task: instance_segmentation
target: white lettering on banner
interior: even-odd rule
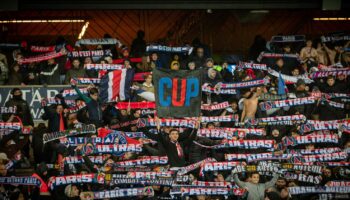
[[[55,177],[55,184],[59,186],[60,185],[72,184],[77,183],[91,183],[93,179],[94,175],[92,174],[84,174],[82,175],[75,175],[67,176]]]
[[[295,40],[295,36],[282,36],[282,40],[285,41],[294,41]]]
[[[35,109],[36,108],[31,108],[30,112],[34,120],[35,119],[40,119],[41,117],[44,113],[45,112],[44,109],[39,108]]]
[[[32,115],[34,121],[42,121],[41,117],[44,112],[44,111],[41,107],[41,102],[42,98],[54,98],[56,94],[60,91],[69,88],[66,86],[57,86],[47,87],[37,86],[34,86],[30,87],[25,87],[21,88],[23,100],[27,101],[29,106],[30,112]],[[5,103],[11,99],[11,92],[12,88],[8,87],[4,87],[0,89],[0,106],[5,106]],[[67,100],[72,100],[76,97],[66,97]]]
[[[33,94],[33,92],[34,94],[33,89],[22,89],[22,93],[23,99],[27,101],[28,103],[29,98],[27,98],[27,93]]]
[[[209,163],[205,163],[204,166],[203,171],[221,171],[230,170],[234,167],[242,163],[238,162],[211,162]]]
[[[47,95],[46,98],[54,98],[59,92],[56,90],[52,90],[48,89],[47,91]]]
[[[39,90],[34,90],[34,93],[30,103],[29,106],[32,107],[34,102],[35,102],[35,101],[40,103],[42,98],[39,92]]]

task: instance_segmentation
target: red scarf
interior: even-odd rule
[[[64,131],[65,129],[64,121],[62,113],[59,114],[60,118],[59,127],[59,131]]]

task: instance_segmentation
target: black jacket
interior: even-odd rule
[[[49,108],[45,106],[44,109],[45,112],[42,117],[43,120],[48,120],[48,128],[50,132],[55,132],[59,131],[60,125],[60,116],[56,111]],[[64,126],[66,130],[67,127],[67,122],[66,118],[64,114],[62,114],[63,116]]]
[[[189,148],[189,160],[191,164],[194,163],[201,161],[208,157],[207,154],[207,150],[209,150],[193,143],[191,144]],[[201,144],[209,146],[213,146],[221,143],[221,140],[212,140],[208,138],[202,137],[197,137],[195,141]]]
[[[181,167],[186,166],[186,164],[185,155],[181,157],[178,156],[176,145],[175,143],[171,142],[167,135],[164,134],[166,133],[160,132],[157,135],[157,141],[163,145],[167,156],[168,156],[168,164],[172,167]],[[178,141],[181,146],[184,153],[187,146],[189,146],[195,138],[197,133],[197,129],[192,129],[190,133],[189,137],[183,137],[183,136],[178,138]]]
[[[10,107],[17,106],[16,115],[20,117],[24,126],[28,126],[29,125],[34,126],[32,115],[31,115],[29,106],[27,102],[28,101],[26,101],[22,99],[15,99],[13,98],[11,99],[5,103],[6,108],[7,107]],[[4,114],[3,116],[3,120],[6,121],[8,120],[11,114]]]

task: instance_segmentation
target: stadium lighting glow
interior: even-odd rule
[[[85,20],[79,19],[54,19],[52,20],[1,20],[0,23],[6,24],[13,23],[81,23],[85,22]]]
[[[78,37],[78,39],[82,39],[82,38],[84,35],[88,27],[89,23],[90,22],[86,22],[82,28],[82,29]]]
[[[350,18],[342,17],[332,17],[330,18],[313,18],[314,21],[343,21],[350,20]]]

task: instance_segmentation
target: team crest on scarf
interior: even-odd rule
[[[92,143],[88,144],[84,146],[83,147],[81,150],[82,154],[84,155],[85,154],[89,155],[93,153],[94,149],[93,145],[91,144]]]
[[[264,110],[268,110],[272,109],[273,105],[272,107],[272,102],[268,102],[270,101],[266,102],[260,104],[263,111]]]
[[[305,159],[301,158],[303,157],[297,156],[292,156],[290,160],[291,163],[305,163]]]
[[[285,137],[283,140],[283,144],[286,146],[295,146],[293,145],[297,144],[296,139],[293,137]]]
[[[306,123],[306,124],[301,125],[300,128],[300,132],[303,133],[310,132],[314,130],[313,125],[311,124]]]
[[[145,187],[143,191],[143,194],[146,196],[153,196],[154,194],[154,192],[152,188],[150,187]]]
[[[147,124],[147,119],[145,118],[140,118],[137,123],[137,127],[145,127]]]
[[[105,137],[107,138],[105,139],[110,138],[111,141],[115,141],[112,143],[117,144],[128,144],[127,140],[123,133],[112,133],[114,132],[111,133]],[[114,153],[114,155],[119,156],[125,155],[123,154],[126,152],[116,152],[118,153]]]

